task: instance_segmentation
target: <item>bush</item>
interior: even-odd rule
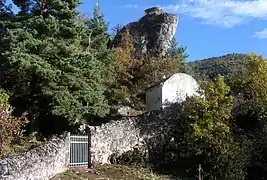
[[[137,148],[136,149],[135,147],[133,151],[129,151],[124,153],[119,157],[117,158],[117,162],[120,164],[126,165],[137,166],[137,165],[140,166],[140,165],[145,167],[149,166],[149,157],[148,148],[145,146],[141,146]]]
[[[18,118],[11,115],[10,108],[8,101],[8,96],[5,92],[1,91],[0,92],[0,157],[1,157],[8,154],[10,151],[11,143],[14,137],[18,135],[22,127],[27,123],[27,119],[24,117]]]
[[[234,106],[233,98],[230,94],[230,87],[226,85],[224,78],[220,76],[213,82],[206,83],[201,86],[204,91],[205,99],[200,97],[189,97],[184,103],[180,104],[180,111],[175,124],[176,127],[171,136],[174,137],[172,141],[168,142],[166,141],[164,145],[159,148],[152,154],[150,156],[153,160],[153,164],[156,169],[167,172],[182,178],[191,178],[195,179],[198,175],[198,168],[201,164],[203,179],[245,179],[246,175],[246,169],[248,161],[247,151],[247,146],[243,138],[236,137],[232,132],[232,110]]]

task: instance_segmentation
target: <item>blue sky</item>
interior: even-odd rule
[[[182,45],[187,46],[187,51],[190,55],[188,61],[198,60],[211,57],[219,56],[230,53],[245,53],[254,52],[267,57],[267,0],[181,0],[98,0],[101,7],[101,10],[105,15],[106,20],[110,23],[110,29],[114,27],[118,24],[124,25],[130,22],[135,21],[144,15],[144,9],[154,6],[159,6],[167,12],[178,14],[179,20],[176,34],[176,38]],[[97,0],[80,0],[84,3],[78,8],[82,13],[90,17]]]
[[[235,52],[240,53],[245,53],[254,52],[263,55],[267,58],[267,0],[242,0],[238,1],[234,0],[126,0],[99,0],[102,12],[104,12],[106,20],[110,23],[110,28],[111,28],[118,24],[124,25],[130,22],[135,21],[144,15],[144,9],[154,6],[160,6],[167,12],[176,13],[179,17],[179,23],[177,28],[176,37],[181,44],[187,46],[187,50],[190,55],[188,59],[189,61],[222,55]],[[92,15],[92,10],[96,2],[92,0],[83,0],[83,4],[79,9],[83,14]]]

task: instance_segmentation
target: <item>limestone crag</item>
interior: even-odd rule
[[[157,7],[153,7],[145,10],[145,15],[138,22],[134,22],[130,23],[123,27],[119,33],[115,37],[112,43],[114,47],[120,47],[122,40],[122,33],[129,30],[135,50],[135,58],[140,59],[144,57],[161,57],[165,56],[169,48],[170,42],[175,34],[178,22],[178,18],[175,14],[171,14],[163,12],[163,10]]]

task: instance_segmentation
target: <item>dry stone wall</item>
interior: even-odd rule
[[[151,112],[141,115],[137,117],[126,117],[116,121],[112,121],[108,123],[104,124],[100,126],[89,126],[91,143],[90,153],[92,166],[97,166],[103,164],[110,164],[113,156],[119,156],[128,151],[130,151],[139,146],[145,145],[151,147],[156,146],[172,138],[170,136],[174,130],[175,120],[179,109],[176,104],[168,108],[161,110]]]
[[[20,155],[6,158],[7,159],[0,160],[0,179],[3,180],[48,180],[52,177],[59,173],[61,173],[67,170],[69,162],[69,155],[70,133],[66,133],[59,138],[50,141],[43,146],[34,149],[30,151]]]

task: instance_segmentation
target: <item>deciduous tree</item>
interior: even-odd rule
[[[8,99],[9,101],[9,96],[2,90],[0,89],[0,136],[0,157],[1,157],[9,153],[12,140],[18,135],[22,127],[24,127],[27,122],[28,122],[26,118],[22,117],[21,118],[17,118],[11,115],[11,112],[12,110],[9,104]]]

